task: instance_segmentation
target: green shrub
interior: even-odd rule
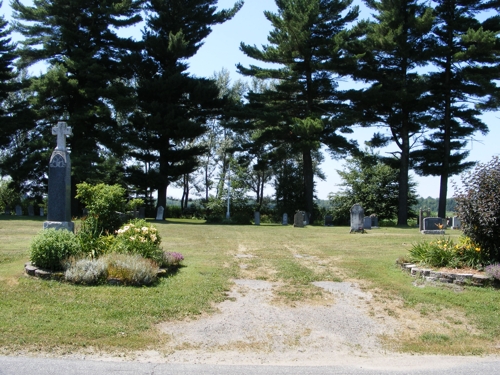
[[[30,259],[31,263],[38,267],[53,270],[61,270],[62,266],[61,262],[65,259],[74,256],[78,256],[82,252],[80,244],[76,237],[72,232],[65,230],[56,230],[54,228],[43,230],[36,235],[30,246]]]
[[[152,225],[141,219],[142,220],[134,220],[118,229],[116,232],[116,237],[111,249],[114,252],[126,254],[136,254],[154,261],[161,263],[163,255],[161,248],[160,250],[161,238],[157,229]]]
[[[126,211],[125,189],[117,185],[110,185],[102,184],[92,185],[85,183],[77,184],[77,193],[76,197],[83,203],[88,211],[88,216],[86,220],[82,225],[81,230],[86,232],[95,237],[99,236],[106,233],[113,233],[119,228],[122,223],[120,212]]]
[[[105,281],[107,277],[107,263],[102,259],[87,259],[89,258],[77,259],[74,258],[69,260],[65,266],[66,269],[65,276],[66,281],[77,284],[94,285]]]
[[[461,220],[463,232],[467,236],[478,245],[488,263],[496,262],[500,262],[500,226],[500,158],[496,156],[489,163],[483,164],[478,164],[474,170],[462,176],[462,183],[463,187],[459,189],[456,187],[457,193],[455,197],[456,201],[456,211]]]
[[[142,285],[149,285],[156,281],[159,269],[157,264],[153,261],[149,259],[145,259],[138,255],[132,254],[123,254],[114,253],[105,255],[100,259],[107,264],[107,269],[108,279],[116,279],[126,285],[133,285],[137,286]]]

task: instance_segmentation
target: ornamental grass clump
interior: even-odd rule
[[[125,225],[116,231],[116,237],[112,247],[112,252],[115,252],[125,254],[136,254],[148,259],[150,259],[160,264],[162,263],[163,253],[160,247],[161,242],[161,238],[156,228],[144,220],[135,220]]]
[[[108,274],[107,270],[108,264],[102,259],[91,259],[87,258],[79,259],[71,258],[66,263],[65,280],[75,284],[94,285],[102,283],[106,281]]]
[[[112,253],[101,258],[107,265],[107,274],[108,280],[112,279],[116,280],[125,285],[132,285],[136,286],[145,285],[150,285],[156,281],[159,269],[158,264],[149,259],[146,259],[136,254],[124,254]]]
[[[32,264],[38,267],[54,271],[62,270],[63,268],[62,261],[71,257],[80,255],[82,251],[80,244],[74,233],[64,229],[58,230],[51,228],[40,231],[35,237],[31,243],[30,248],[30,260]]]
[[[496,263],[490,265],[485,268],[485,273],[491,277],[492,277],[495,279],[500,281],[500,263]]]

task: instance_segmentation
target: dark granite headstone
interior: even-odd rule
[[[33,205],[29,205],[28,208],[28,215],[30,216],[34,216],[34,207]]]
[[[365,218],[364,216],[363,227],[365,229],[371,229],[371,222],[372,224],[371,218],[370,216],[366,216]]]
[[[378,224],[378,217],[373,215],[369,217],[371,217],[371,226],[373,227],[377,227],[377,229],[379,225]]]
[[[305,213],[301,211],[299,211],[295,213],[294,218],[294,227],[304,227],[305,225]]]
[[[284,213],[282,219],[282,225],[288,225],[288,217],[287,213]]]
[[[328,226],[329,227],[333,226],[333,216],[331,215],[326,215],[324,218],[324,226]]]
[[[426,219],[425,217],[423,221],[424,225],[424,230],[442,230],[443,228],[443,220],[442,218],[434,217],[427,217]]]
[[[45,229],[49,228],[64,229],[74,231],[74,224],[71,220],[71,166],[70,155],[66,147],[66,136],[71,134],[71,128],[64,122],[59,122],[56,126],[52,128],[52,134],[57,136],[57,146],[52,153],[49,164],[48,202],[47,208],[48,210],[47,220],[43,225]]]
[[[362,232],[364,229],[364,209],[358,204],[354,204],[350,210],[350,232]]]
[[[23,215],[22,208],[20,205],[16,205],[15,208],[16,216],[21,216]]]
[[[254,224],[256,225],[260,225],[260,212],[254,212]]]

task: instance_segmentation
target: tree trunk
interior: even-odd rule
[[[409,186],[408,182],[409,168],[409,145],[408,124],[403,123],[403,128],[401,134],[401,149],[399,183],[398,197],[399,197],[398,213],[398,217],[397,226],[408,226],[407,218],[408,220],[408,194]]]
[[[303,151],[304,186],[305,200],[305,208],[306,212],[310,214],[310,222],[314,221],[313,220],[314,196],[314,178],[312,157],[310,148]]]

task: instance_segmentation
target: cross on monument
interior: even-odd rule
[[[66,122],[58,122],[57,125],[52,128],[52,133],[53,135],[57,135],[57,145],[56,150],[65,151],[66,151],[66,136],[72,134],[72,128],[67,126]]]

